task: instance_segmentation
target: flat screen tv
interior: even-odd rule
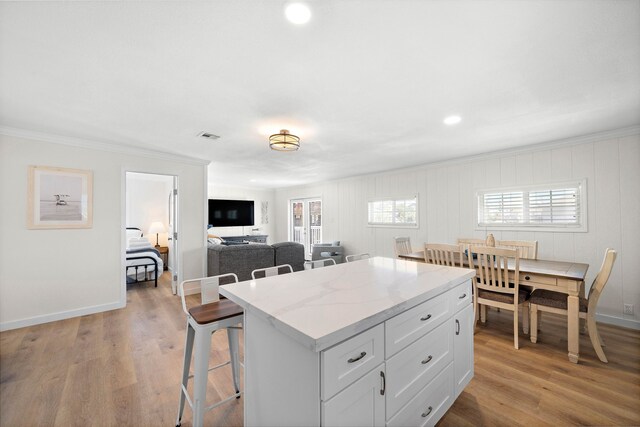
[[[254,225],[254,201],[239,200],[208,199],[208,224],[213,227],[244,226],[250,226]]]

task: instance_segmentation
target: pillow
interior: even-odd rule
[[[209,243],[218,245],[223,243],[223,241],[221,238],[217,237],[209,237],[208,240]]]
[[[142,237],[142,233],[140,230],[136,229],[128,229],[130,228],[126,229],[126,239],[127,243],[131,238],[140,238]]]

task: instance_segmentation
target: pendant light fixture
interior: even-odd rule
[[[290,134],[288,130],[282,129],[279,134],[274,134],[269,137],[269,145],[272,150],[281,151],[295,151],[299,149],[300,145],[300,138],[294,135]]]

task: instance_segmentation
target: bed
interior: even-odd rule
[[[159,275],[161,275],[164,269],[163,262],[160,254],[143,235],[142,231],[138,228],[132,227],[127,227],[126,232],[126,239],[127,243],[126,254],[126,263],[125,272],[127,279],[127,284],[148,281],[154,281],[156,288]]]

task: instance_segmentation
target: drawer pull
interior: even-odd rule
[[[525,280],[529,281],[530,280],[530,276],[525,276]]]
[[[460,323],[458,319],[455,320],[456,324],[456,335],[459,335],[460,333]]]
[[[466,293],[462,294],[459,298],[459,299],[463,299],[466,298],[467,294]]]
[[[348,363],[353,363],[358,361],[362,359],[366,354],[367,353],[363,351],[358,357],[348,359]]]
[[[429,314],[425,317],[421,317],[420,320],[423,321],[429,320],[432,316],[433,315]]]
[[[432,359],[433,358],[432,355],[429,355],[426,359],[422,360],[421,364],[426,364],[430,362]]]
[[[423,413],[422,412],[422,417],[426,417],[431,413],[433,408],[431,407],[433,406],[429,406],[427,411]]]
[[[380,371],[380,374],[382,382],[382,386],[380,392],[381,395],[384,395],[386,390],[386,382],[385,373],[382,371]]]

